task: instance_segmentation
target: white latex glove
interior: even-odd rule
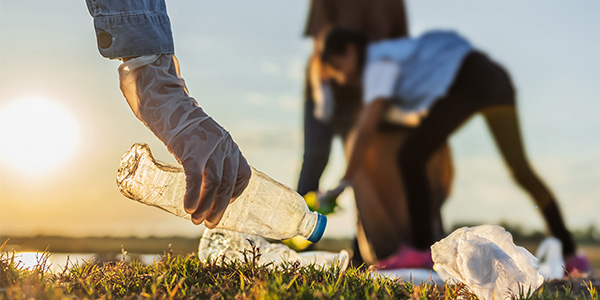
[[[235,142],[225,130],[201,109],[193,98],[189,96],[184,80],[180,77],[178,61],[174,55],[151,55],[132,59],[122,64],[119,68],[121,89],[134,113],[167,147],[183,167],[186,177],[186,190],[184,202],[185,211],[191,214],[194,225],[203,223],[210,228],[214,228],[220,220],[228,204],[241,194],[248,183],[251,173],[250,168]]]

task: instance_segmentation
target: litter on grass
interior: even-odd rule
[[[474,227],[463,227],[458,229],[432,246],[432,258],[434,262],[434,268],[442,279],[465,283],[480,299],[488,300],[493,299],[509,299],[513,296],[533,292],[543,283],[544,278],[538,271],[538,259],[524,248],[514,244],[511,234],[500,226],[482,225]]]
[[[439,285],[443,285],[444,281],[436,272],[430,269],[384,269],[371,272],[371,277],[382,277],[396,279],[403,281],[407,281],[412,282],[418,284],[422,283],[433,282]]]
[[[563,278],[564,274],[564,266],[565,264],[562,253],[562,243],[557,238],[553,237],[548,237],[542,241],[536,252],[536,256],[539,260],[539,266],[540,264],[539,272],[543,275],[546,280],[557,279]]]
[[[257,261],[259,265],[266,265],[277,266],[285,262],[294,262],[298,261],[304,266],[313,264],[322,268],[328,268],[335,267],[339,268],[343,271],[347,268],[349,261],[349,255],[347,251],[343,250],[338,253],[321,251],[313,251],[298,253],[282,243],[271,243],[265,239],[259,236],[247,234],[221,229],[206,229],[200,241],[198,253],[199,258],[204,261],[211,260],[218,262],[222,259],[241,262],[245,261],[245,257],[250,258],[254,255],[254,250],[258,249],[260,255]]]

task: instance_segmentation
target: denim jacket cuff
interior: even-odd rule
[[[101,55],[108,58],[116,58],[131,57],[155,54],[170,54],[174,53],[174,47],[169,18],[166,13],[159,12],[157,13],[142,13],[122,14],[99,16],[94,16],[94,24],[96,33],[98,48]]]

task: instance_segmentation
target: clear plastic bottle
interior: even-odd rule
[[[258,260],[258,265],[265,265],[273,267],[279,266],[285,262],[300,262],[302,266],[313,265],[316,267],[325,268],[338,267],[342,271],[346,269],[349,263],[349,253],[343,249],[339,253],[320,251],[309,251],[299,253],[280,243],[270,243],[265,239],[261,237],[222,229],[206,229],[201,238],[198,250],[198,256],[201,261],[206,261],[211,260],[217,263],[222,262],[221,257],[228,261],[234,261],[243,262],[246,255],[253,256],[249,252],[255,247],[259,249],[260,253]]]
[[[323,215],[310,211],[301,196],[288,187],[277,182],[266,175],[252,168],[252,174],[248,185],[241,195],[227,207],[221,220],[215,227],[269,238],[282,240],[300,235],[312,242],[320,241],[326,226],[327,220]],[[153,158],[149,146],[145,144],[134,144],[128,152],[123,155],[117,176],[117,183],[122,193],[127,197],[142,203],[160,208],[177,216],[190,219],[190,215],[185,212],[183,202],[185,191],[185,176],[181,167],[172,165],[157,161]]]

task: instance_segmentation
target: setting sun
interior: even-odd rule
[[[10,168],[24,174],[37,176],[46,174],[64,163],[76,150],[80,137],[79,125],[68,110],[61,106],[57,101],[41,96],[28,96],[9,101],[0,107],[0,159],[4,165],[10,166]]]

